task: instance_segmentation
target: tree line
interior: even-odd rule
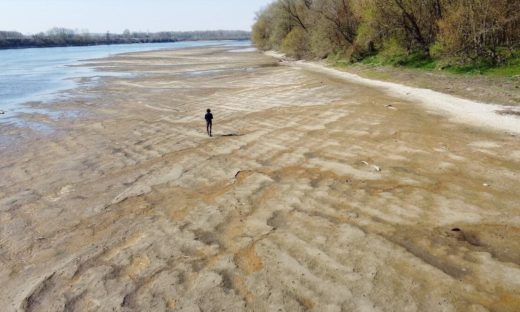
[[[179,41],[204,40],[246,40],[250,39],[250,32],[244,31],[226,31],[222,30],[214,31],[163,32],[133,32],[126,30],[120,34],[114,34],[109,32],[101,34],[90,33],[86,31],[79,31],[63,28],[54,28],[46,32],[33,35],[25,35],[19,32],[9,31],[0,31],[0,49],[40,47],[77,46],[112,44],[149,43],[174,42]]]
[[[483,62],[495,65],[503,64],[512,59],[520,57],[520,0],[277,0],[258,14],[252,33],[253,43],[260,49],[276,49],[296,58],[324,58],[333,55],[354,62],[376,55],[388,58],[398,58],[415,57],[441,60],[446,63],[473,64]]]

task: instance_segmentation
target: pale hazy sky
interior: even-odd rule
[[[115,32],[119,33],[128,28],[133,31],[158,31],[215,30],[219,29],[228,30],[249,30],[254,22],[255,12],[269,4],[273,0],[0,0],[0,30],[14,30],[29,34],[47,30],[53,27],[63,27],[94,32]]]

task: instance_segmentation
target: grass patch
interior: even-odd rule
[[[398,65],[403,67],[420,69],[429,70],[433,70],[437,68],[438,62],[430,57],[425,57],[424,55],[414,54],[402,59],[398,62]]]
[[[442,70],[455,74],[472,75],[483,75],[489,71],[491,67],[491,66],[485,63],[480,64],[460,65],[449,65],[442,68]]]
[[[361,60],[360,63],[367,65],[389,65],[387,64],[383,64],[385,63],[382,57],[378,55],[372,55]]]
[[[391,66],[430,71],[435,70],[439,70],[458,75],[482,75],[502,77],[520,77],[520,51],[513,54],[512,58],[502,65],[495,66],[488,62],[482,61],[473,64],[461,65],[453,64],[447,65],[443,65],[443,61],[432,58],[419,53],[405,54],[404,53],[393,55],[385,54],[384,52],[366,57],[357,63],[373,66]],[[330,64],[336,67],[345,68],[353,63],[342,55],[334,54],[330,54],[327,59]]]
[[[420,54],[400,55],[386,56],[382,54],[378,54],[367,57],[360,62],[365,65],[388,66],[402,67],[409,68],[429,70],[437,69],[437,61],[433,59]]]
[[[519,57],[516,61],[516,62],[508,64],[503,66],[491,68],[488,69],[486,74],[492,75],[495,76],[505,76],[507,77],[520,76],[520,59]]]
[[[327,62],[333,66],[343,68],[349,66],[351,63],[347,58],[343,57],[338,54],[329,54],[329,56],[327,58]]]
[[[456,74],[475,75],[482,75],[504,77],[511,77],[520,76],[520,58],[511,60],[505,64],[497,66],[492,65],[487,63],[474,64],[470,65],[452,65],[444,67],[443,70],[447,70],[445,71]]]

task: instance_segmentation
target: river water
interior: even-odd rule
[[[0,50],[0,114],[0,121],[12,121],[16,114],[23,112],[29,113],[33,111],[23,103],[36,101],[41,102],[49,101],[57,97],[61,91],[74,88],[76,84],[74,78],[113,75],[117,73],[102,73],[86,67],[70,66],[79,64],[83,61],[90,59],[107,57],[115,54],[164,49],[175,49],[215,45],[223,45],[237,47],[248,46],[251,42],[243,41],[186,41],[188,42],[108,45],[81,47],[67,47]]]

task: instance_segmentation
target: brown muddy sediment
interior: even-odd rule
[[[51,121],[58,130],[54,136],[27,135],[27,129],[9,129],[10,133],[21,133],[31,143],[19,148],[3,149],[0,188],[0,301],[6,311],[280,311],[518,311],[520,307],[520,211],[518,193],[520,165],[519,137],[471,125],[455,123],[414,103],[374,89],[295,67],[277,66],[278,61],[257,53],[232,53],[220,48],[133,53],[95,62],[97,66],[143,74],[132,77],[107,77],[102,85],[79,88],[78,95],[98,95],[56,103],[60,108],[82,104],[83,118]],[[214,138],[207,138],[202,115],[209,106],[215,113]]]

